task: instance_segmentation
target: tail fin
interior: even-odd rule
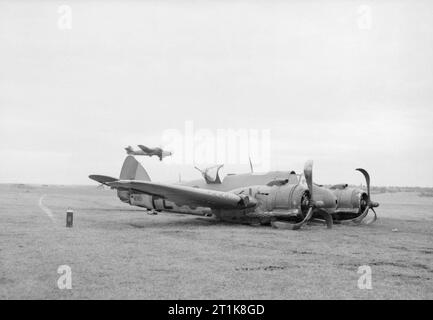
[[[124,161],[121,171],[119,180],[134,180],[151,181],[151,180],[148,174],[141,164],[132,156],[127,156]]]

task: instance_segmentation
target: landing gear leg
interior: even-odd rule
[[[331,229],[333,225],[333,220],[332,215],[327,212],[323,210],[321,210],[322,215],[326,222],[328,230],[329,229]]]

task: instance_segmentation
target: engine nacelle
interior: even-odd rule
[[[337,198],[338,203],[337,206],[337,211],[342,212],[358,213],[358,214],[362,213],[365,209],[367,205],[368,198],[367,194],[362,190],[358,188],[353,188],[348,187],[340,189],[333,189],[332,191]]]

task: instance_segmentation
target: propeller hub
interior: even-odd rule
[[[370,202],[369,206],[372,207],[378,207],[379,205],[379,203],[378,202],[370,201]]]

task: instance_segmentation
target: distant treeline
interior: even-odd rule
[[[409,192],[416,192],[421,197],[433,197],[433,187],[410,187],[390,186],[371,186],[371,193],[374,194],[388,193]],[[348,185],[351,187],[358,187],[365,188],[365,186],[353,185]],[[323,185],[326,187],[331,187],[331,185]]]
[[[417,192],[424,196],[433,196],[433,188],[421,187],[406,187],[392,186],[382,187],[372,186],[371,188],[371,192],[374,193],[386,193],[407,192]]]
[[[387,187],[379,186],[371,186],[371,193],[378,194],[383,193],[387,193],[408,192],[414,192],[418,193],[419,196],[424,197],[433,197],[433,188],[429,187],[411,187],[389,186],[385,186]]]

